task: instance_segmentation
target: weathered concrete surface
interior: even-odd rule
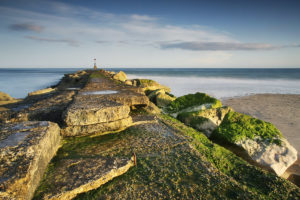
[[[253,139],[245,139],[237,142],[236,144],[244,149],[253,160],[262,165],[270,168],[279,176],[281,176],[286,170],[288,168],[297,160],[297,150],[292,146],[289,143],[286,139],[282,138],[281,139],[281,145],[279,145],[265,141],[258,137],[257,137]]]
[[[42,199],[53,200],[68,200],[74,198],[77,194],[89,191],[97,188],[116,177],[121,175],[125,173],[130,167],[134,166],[133,158],[114,158],[105,157],[101,158],[92,158],[70,159],[63,160],[55,170],[55,176],[48,182],[56,186],[54,190],[49,192],[42,195]]]
[[[91,97],[92,100],[86,98],[80,97],[75,99],[74,103],[66,110],[65,115],[65,121],[68,126],[81,125],[88,125],[101,123],[114,121],[126,118],[129,114],[130,110],[129,106],[123,105],[119,103],[112,101],[102,101],[96,97]]]
[[[37,186],[42,177],[47,165],[56,152],[60,145],[60,129],[57,124],[51,122],[43,121],[39,122],[35,121],[36,122],[29,122],[15,123],[3,125],[0,129],[0,199],[31,199]]]
[[[110,78],[112,76],[108,72],[101,70],[92,74],[90,79],[83,89],[79,91],[79,92],[72,104],[67,108],[63,115],[66,126],[62,132],[63,136],[78,136],[96,134],[104,134],[109,131],[114,131],[121,130],[132,125],[132,120],[129,115],[130,107],[141,106],[147,106],[149,103],[149,99],[136,87],[127,85],[116,81]]]
[[[132,118],[129,116],[126,117],[121,119],[108,122],[98,123],[87,125],[81,125],[73,126],[73,125],[65,127],[61,132],[62,136],[76,136],[80,135],[81,136],[94,134],[101,135],[111,132],[121,130],[128,127],[132,125]]]

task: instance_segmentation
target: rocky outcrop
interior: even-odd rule
[[[134,158],[107,158],[95,158],[67,159],[62,162],[57,166],[55,174],[49,182],[51,185],[59,187],[53,187],[53,190],[50,189],[44,193],[40,194],[40,199],[55,200],[67,200],[72,199],[80,193],[86,192],[97,188],[106,183],[114,178],[123,174],[128,171],[130,167],[134,166]]]
[[[226,114],[233,110],[229,107],[219,107],[221,108],[207,109],[201,110],[193,112],[186,112],[180,113],[177,117],[178,119],[187,125],[188,125],[206,134],[207,137],[211,137],[210,136],[215,129],[220,125],[224,118]]]
[[[122,71],[119,72],[114,75],[113,74],[113,79],[118,80],[122,82],[125,82],[127,79],[127,75]]]
[[[297,152],[295,148],[289,144],[289,143],[286,139],[282,138],[280,145],[274,143],[270,143],[270,142],[259,137],[256,137],[252,139],[246,138],[242,140],[236,142],[235,144],[243,148],[253,160],[262,165],[272,169],[280,177],[286,170],[288,168],[297,160]]]
[[[0,199],[23,199],[28,200],[32,198],[35,190],[38,185],[49,162],[56,152],[60,145],[60,129],[57,124],[45,121],[39,122],[29,122],[15,123],[3,125],[0,129],[0,181]]]

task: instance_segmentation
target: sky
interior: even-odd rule
[[[0,68],[39,67],[86,67],[93,66],[93,59],[96,58],[98,67],[170,67],[193,68],[282,68],[300,67],[300,0],[209,0],[211,1],[193,0],[80,0],[0,0]]]

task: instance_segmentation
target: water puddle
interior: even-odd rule
[[[9,146],[15,146],[19,144],[19,142],[23,141],[25,138],[30,132],[18,132],[10,135],[5,139],[0,142],[0,148],[3,148]]]
[[[82,88],[77,88],[73,87],[75,88],[66,88],[66,90],[72,90],[70,91],[75,90],[76,90],[76,91],[81,89]]]
[[[110,90],[104,90],[100,91],[91,91],[81,93],[84,95],[101,95],[114,94],[118,93],[118,91]]]

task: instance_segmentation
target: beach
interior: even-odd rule
[[[291,173],[300,175],[300,163],[299,159],[300,145],[300,95],[284,94],[254,94],[256,95],[245,96],[233,98],[229,98],[223,101],[223,105],[231,106],[235,111],[243,113],[272,123],[282,132],[283,136],[287,138],[291,145],[297,149],[298,153],[298,161],[287,171],[289,172],[283,176],[287,176]]]

